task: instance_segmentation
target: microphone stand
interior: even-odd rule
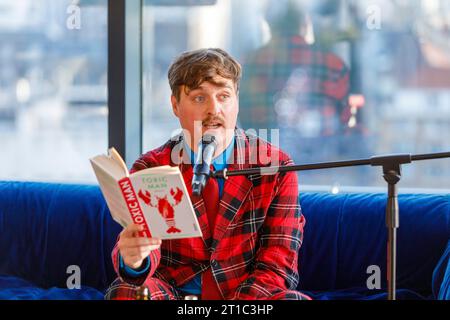
[[[388,300],[396,300],[396,253],[397,231],[399,223],[398,189],[397,184],[400,180],[401,176],[401,165],[416,161],[445,158],[450,158],[450,152],[440,152],[442,153],[422,154],[415,155],[407,154],[392,154],[377,156],[365,159],[340,161],[298,165],[263,167],[231,171],[223,170],[214,171],[209,175],[216,178],[222,178],[226,179],[231,176],[260,174],[258,175],[271,175],[279,172],[300,171],[365,165],[378,166],[382,167],[384,179],[388,185],[386,212],[385,219],[388,233],[387,250],[387,272],[388,294]]]

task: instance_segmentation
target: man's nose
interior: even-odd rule
[[[216,99],[211,99],[210,102],[207,107],[207,113],[212,115],[216,115],[216,114],[220,113],[221,109],[221,103]]]

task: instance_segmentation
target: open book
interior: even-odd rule
[[[99,155],[92,158],[90,160],[101,189],[114,220],[124,227],[132,223],[140,225],[144,228],[140,235],[147,237],[157,237],[163,239],[176,239],[194,237],[201,237],[202,233],[181,173],[178,167],[162,166],[146,169],[130,174],[123,160],[114,148],[110,148],[108,155]]]

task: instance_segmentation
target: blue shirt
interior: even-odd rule
[[[232,140],[224,152],[223,151],[220,155],[213,159],[212,164],[215,170],[222,170],[228,167],[228,163],[231,155],[234,150],[234,144],[235,140],[234,135]],[[123,259],[119,253],[119,266],[125,273],[127,275],[131,277],[138,277],[143,275],[149,271],[150,265],[150,261],[149,257],[146,258],[140,268],[136,269],[131,268],[124,264]],[[186,293],[193,294],[201,295],[201,273],[194,277],[194,278],[179,289]],[[191,164],[195,163],[196,154],[190,148],[185,141],[184,147],[186,151],[190,156]],[[221,197],[223,192],[224,184],[225,182],[223,178],[219,178],[217,179],[219,190],[219,196]]]
[[[232,139],[232,140],[224,152],[223,152],[215,158],[213,159],[212,164],[214,168],[214,170],[222,170],[228,167],[228,163],[231,155],[234,150],[234,144],[235,140],[234,135]],[[185,141],[184,145],[186,152],[190,154],[190,159],[192,164],[195,163],[196,153],[190,149],[190,148]],[[224,185],[224,179],[220,178],[217,179],[219,190],[219,195],[221,198],[222,194]]]

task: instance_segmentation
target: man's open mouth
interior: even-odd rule
[[[203,127],[207,129],[216,129],[223,126],[221,125],[223,124],[216,122],[211,123],[203,124]]]

